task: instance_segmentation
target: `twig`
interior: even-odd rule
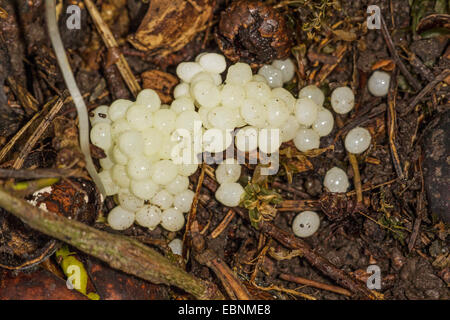
[[[422,222],[424,211],[424,181],[422,169],[422,157],[420,154],[418,161],[418,168],[420,173],[421,183],[421,190],[417,198],[417,205],[416,210],[417,216],[415,220],[410,238],[408,245],[408,249],[410,253],[413,249],[415,245],[420,229],[421,224]]]
[[[217,238],[226,228],[235,216],[235,212],[234,211],[230,209],[227,213],[225,217],[219,224],[211,233],[211,238]]]
[[[132,94],[136,97],[141,90],[141,89],[132,72],[124,56],[118,48],[118,45],[112,33],[109,28],[103,20],[99,12],[94,4],[91,0],[84,0],[86,6],[96,26],[97,30],[105,43],[106,47],[117,55],[117,59],[115,62],[121,74]]]
[[[287,212],[285,211],[293,212],[297,212],[310,210],[313,211],[320,210],[320,204],[318,200],[313,200],[309,199],[311,200],[285,200],[281,203],[279,207],[276,208],[278,212]]]
[[[14,170],[10,169],[6,169],[0,168],[0,179],[11,179],[9,178],[18,179],[29,179],[50,178],[54,178],[74,176],[80,176],[73,170],[53,168],[54,169],[32,169],[34,170],[26,169]]]
[[[280,276],[281,279],[299,284],[305,285],[321,289],[340,294],[347,296],[352,296],[351,292],[343,288],[318,282],[313,280],[306,279],[301,277],[291,275],[282,273]]]
[[[358,204],[361,204],[363,199],[362,192],[362,187],[359,169],[358,164],[358,162],[355,155],[349,152],[348,153],[349,160],[353,170],[354,176],[354,183],[356,191],[357,201]]]
[[[263,287],[256,284],[257,283],[252,283],[252,285],[256,288],[260,290],[267,291],[277,291],[289,294],[296,296],[299,296],[307,300],[317,300],[316,298],[312,296],[295,290],[289,289],[284,288],[279,286],[271,285],[267,287]]]
[[[4,187],[5,191],[14,193],[15,196],[20,197],[24,197],[44,188],[52,185],[56,183],[61,179],[58,178],[42,178],[34,180],[14,183],[12,182],[7,182]]]
[[[325,80],[328,76],[339,64],[342,60],[346,53],[348,48],[348,44],[344,44],[346,45],[339,46],[333,55],[337,58],[336,62],[333,64],[327,64],[322,67],[320,71],[316,77],[317,79],[315,84],[318,86]]]
[[[197,278],[176,266],[163,256],[153,249],[144,245],[136,240],[126,237],[101,231],[77,221],[69,219],[51,212],[47,212],[35,207],[24,200],[19,199],[0,189],[0,206],[23,221],[32,228],[47,235],[65,242],[90,255],[98,258],[114,268],[157,284],[163,284],[177,286],[199,299],[223,299],[222,295],[215,285]]]

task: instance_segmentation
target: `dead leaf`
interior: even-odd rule
[[[356,40],[357,37],[355,33],[350,31],[338,30],[332,30],[332,31],[336,36],[338,41],[339,40],[348,41],[352,41]]]
[[[162,71],[156,70],[148,70],[141,74],[142,79],[143,83],[143,88],[147,89],[151,89],[155,90],[158,94],[163,104],[169,104],[173,101],[172,95],[174,87],[179,83],[178,79],[174,76],[168,73]]]

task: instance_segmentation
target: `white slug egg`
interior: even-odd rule
[[[282,78],[284,83],[288,82],[292,80],[295,74],[295,66],[292,60],[288,58],[289,59],[281,60],[275,60],[272,62],[272,66],[280,70],[282,74]]]
[[[235,108],[239,108],[242,104],[246,97],[244,88],[241,86],[234,84],[225,84],[222,89],[221,92],[221,102],[224,107]]]
[[[192,95],[201,107],[202,106],[212,108],[216,106],[220,103],[221,99],[220,91],[218,87],[213,83],[205,80],[196,82],[191,88]]]
[[[126,165],[128,161],[128,157],[123,153],[117,145],[115,145],[112,149],[112,160],[117,164],[122,165]]]
[[[180,256],[182,255],[183,243],[181,239],[177,238],[174,238],[170,243],[169,241],[168,246],[171,250],[173,254],[180,255]]]
[[[262,129],[259,131],[258,142],[258,146],[260,151],[266,154],[270,154],[275,152],[279,150],[280,147],[282,142],[280,136],[280,130],[278,129]]]
[[[109,117],[112,121],[116,121],[120,119],[125,117],[128,107],[130,107],[133,103],[134,102],[127,100],[123,99],[119,99],[115,101],[114,101],[109,108],[108,113]]]
[[[319,148],[320,142],[320,136],[314,130],[310,129],[308,129],[300,128],[297,132],[297,133],[294,139],[294,143],[296,147],[299,151],[304,152],[314,149]]]
[[[368,81],[368,89],[371,94],[378,97],[386,96],[388,94],[390,82],[390,76],[388,73],[381,71],[375,71],[371,76]]]
[[[112,178],[111,171],[109,170],[104,170],[99,173],[99,177],[105,189],[107,197],[108,196],[113,195],[118,193],[119,191],[119,186],[114,182]]]
[[[170,110],[176,113],[177,114],[179,114],[185,111],[195,111],[195,108],[193,100],[188,97],[184,96],[173,100]]]
[[[253,76],[251,68],[248,64],[238,62],[228,68],[226,79],[226,83],[233,83],[241,86],[244,85],[251,80]]]
[[[194,132],[194,128],[195,124],[196,121],[200,123],[201,123],[201,119],[199,114],[197,112],[193,111],[185,111],[181,113],[180,113],[177,117],[175,125],[177,129],[185,129],[189,131],[190,132]]]
[[[134,180],[142,180],[150,178],[150,174],[151,172],[150,170],[152,166],[151,162],[147,157],[141,156],[136,156],[138,157],[131,158],[128,163],[127,166],[127,172],[129,177]]]
[[[236,125],[236,116],[235,118],[236,109],[228,108],[220,106],[214,108],[209,111],[208,116],[208,122],[214,127],[222,130],[229,129],[234,129]]]
[[[205,81],[210,82],[215,84],[214,78],[212,74],[208,72],[204,71],[195,75],[192,79],[190,84],[191,88],[197,82],[201,81]]]
[[[131,180],[130,185],[130,189],[133,194],[137,197],[141,199],[147,200],[151,200],[156,194],[159,190],[159,185],[154,182],[150,179],[146,179],[142,180]]]
[[[161,105],[161,101],[158,94],[154,90],[150,89],[144,89],[138,94],[136,99],[136,103],[145,107],[151,112],[154,112],[160,109]]]
[[[190,90],[190,86],[188,83],[182,82],[176,86],[175,87],[173,93],[174,99],[177,99],[184,96],[185,97],[191,97]]]
[[[215,198],[221,203],[226,206],[231,207],[235,207],[239,205],[241,197],[245,193],[244,188],[240,184],[231,182],[226,182],[221,184],[217,190],[215,194]]]
[[[161,218],[162,214],[161,209],[153,205],[145,205],[136,212],[135,218],[137,223],[142,226],[145,227],[149,228],[150,230],[154,230],[159,224],[161,222]]]
[[[199,57],[198,62],[203,68],[205,70],[209,72],[219,74],[225,71],[226,67],[226,62],[224,56],[216,53],[207,53]]]
[[[177,165],[178,174],[182,175],[183,176],[188,177],[196,172],[198,168],[198,163],[195,163],[187,164],[184,163],[182,164]]]
[[[130,130],[123,133],[118,137],[118,145],[120,149],[127,157],[131,157],[139,155],[143,152],[143,146],[144,144],[143,139],[141,133],[134,130]]]
[[[159,153],[158,152],[162,146],[163,141],[160,139],[165,135],[157,129],[155,128],[148,128],[141,132],[142,136],[143,142],[143,152],[146,156],[150,156],[154,154]]]
[[[267,120],[271,127],[278,128],[283,124],[284,124],[289,116],[289,111],[285,104],[283,100],[278,98],[273,98],[268,100],[265,104],[267,113]]]
[[[128,176],[127,171],[125,166],[117,164],[113,166],[112,171],[112,178],[113,180],[119,187],[124,188],[128,188],[130,184],[130,180]]]
[[[327,171],[327,172],[324,179],[324,185],[330,192],[335,193],[342,193],[346,192],[349,186],[349,183],[347,175],[343,170],[337,167],[334,167]]]
[[[173,181],[176,177],[177,173],[177,168],[175,164],[170,160],[162,160],[153,164],[153,173],[152,180],[156,183],[162,185],[166,185]]]
[[[176,71],[177,75],[181,80],[185,82],[190,83],[193,77],[198,73],[203,71],[203,69],[199,63],[193,62],[181,62],[177,67]]]
[[[292,228],[294,233],[297,237],[305,238],[311,236],[319,229],[320,223],[320,219],[317,213],[313,211],[303,211],[295,217],[292,224]]]
[[[265,77],[259,74],[254,74],[251,80],[251,81],[260,82],[262,82],[268,84],[268,83]]]
[[[281,126],[280,133],[280,135],[282,142],[287,142],[295,138],[295,137],[300,126],[298,122],[296,117],[292,115],[290,115],[287,119],[285,123]]]
[[[232,143],[233,139],[232,135],[232,131],[228,130],[223,130],[216,128],[212,129],[209,129],[204,132],[202,142],[203,147],[203,151],[211,153],[218,153],[223,151],[227,149]]]
[[[319,108],[318,106],[312,99],[308,98],[301,98],[296,101],[295,108],[295,114],[297,119],[299,123],[305,126],[310,126],[316,121]]]
[[[251,81],[247,83],[246,83],[244,87],[245,88],[246,96],[249,99],[254,99],[262,103],[265,103],[270,97],[271,99],[271,91],[270,87],[266,84],[262,82],[257,82]]]
[[[120,206],[124,209],[132,212],[136,212],[136,211],[144,206],[144,200],[139,198],[128,192],[128,190],[123,190],[119,192],[118,197],[119,202]]]
[[[169,231],[174,232],[181,230],[184,226],[185,220],[183,213],[179,210],[175,208],[169,208],[165,210],[164,210],[162,214],[162,219],[161,224],[163,228]]]
[[[157,129],[164,133],[168,134],[172,132],[175,128],[177,115],[173,110],[169,109],[160,109],[153,114],[153,126]]]
[[[289,111],[292,115],[295,111],[295,105],[297,100],[294,97],[289,91],[283,88],[274,88],[276,89],[272,89],[272,97],[274,98],[278,98],[284,101],[285,104]]]
[[[189,181],[188,177],[180,175],[177,175],[175,179],[166,186],[166,190],[172,194],[175,195],[179,194],[188,189],[189,185]]]
[[[108,114],[109,107],[105,105],[101,105],[93,110],[90,114],[90,122],[93,127],[96,123],[104,122],[107,123],[111,124],[111,120],[109,117],[109,112]]]
[[[323,106],[324,100],[325,100],[325,96],[321,89],[314,85],[308,85],[300,90],[299,94],[299,98],[309,98],[313,100],[319,107]]]
[[[283,85],[283,74],[281,70],[270,65],[263,65],[258,71],[258,75],[260,75],[264,77],[268,84],[271,88],[275,88],[282,87]]]
[[[247,126],[245,127],[240,129],[237,133],[235,137],[235,144],[237,149],[243,152],[250,152],[256,150],[258,146],[258,132],[257,128],[251,126]]]
[[[193,191],[189,190],[185,190],[175,196],[173,204],[174,207],[179,210],[183,213],[185,213],[189,212],[192,204],[195,193]]]
[[[116,141],[120,134],[127,131],[132,130],[132,129],[129,123],[125,118],[121,118],[121,119],[114,121],[111,125],[111,136],[114,141]]]
[[[158,206],[162,209],[164,210],[169,208],[172,206],[174,199],[173,195],[170,194],[167,190],[163,189],[158,192],[155,195],[151,200],[151,203]]]
[[[112,229],[119,230],[123,230],[127,229],[133,225],[135,218],[135,214],[132,212],[125,209],[120,206],[117,206],[110,211],[107,218],[108,223]]]
[[[215,177],[219,184],[222,184],[228,182],[237,182],[241,174],[241,168],[240,164],[238,164],[236,160],[232,159],[226,159],[228,160],[223,163],[219,164],[216,170],[215,171]],[[229,160],[234,160],[232,161]]]
[[[354,107],[355,98],[352,90],[348,87],[340,87],[335,89],[332,93],[331,98],[331,104],[334,111],[339,114],[345,114],[351,111]]]
[[[255,99],[245,99],[240,109],[240,113],[242,117],[249,125],[261,128],[265,126],[267,118],[266,108],[262,103]]]
[[[153,115],[149,108],[138,104],[134,104],[127,109],[126,118],[128,122],[133,129],[141,131],[152,126],[153,122]]]
[[[321,108],[318,113],[316,121],[313,123],[312,128],[315,132],[319,134],[320,137],[326,136],[330,134],[333,128],[334,124],[334,119],[332,113],[328,110],[324,108]]]
[[[111,129],[111,127],[109,123],[104,122],[100,122],[93,126],[90,133],[91,142],[96,146],[106,151],[112,146]]]
[[[355,154],[359,154],[367,150],[370,145],[371,141],[371,136],[370,132],[366,129],[361,127],[357,127],[349,131],[345,139],[345,147],[348,152]]]

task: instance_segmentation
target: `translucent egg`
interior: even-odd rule
[[[295,235],[299,237],[304,238],[308,237],[312,235],[319,229],[320,223],[320,219],[317,213],[312,211],[303,211],[295,217],[292,226],[293,231]]]
[[[136,214],[135,218],[137,223],[142,226],[145,227],[149,228],[150,230],[154,230],[159,224],[161,222],[161,218],[162,214],[161,209],[155,206],[151,205],[145,205],[136,212]]]
[[[265,104],[267,112],[267,120],[271,127],[276,128],[280,127],[286,121],[289,116],[289,111],[285,104],[283,100],[278,98],[273,98],[268,100],[267,100],[266,104]]]
[[[137,197],[127,191],[120,191],[118,195],[118,198],[120,206],[126,210],[133,212],[135,212],[139,209],[144,206],[144,200]]]
[[[284,83],[288,82],[292,80],[295,74],[295,66],[292,60],[288,58],[289,59],[281,60],[275,60],[272,62],[272,66],[280,70],[281,70],[283,81]]]
[[[259,75],[263,76],[266,80],[269,86],[272,88],[282,87],[283,85],[283,75],[281,70],[274,67],[270,65],[263,65],[258,71],[258,75]]]
[[[371,136],[370,132],[366,129],[361,127],[357,127],[349,131],[345,139],[345,147],[348,152],[355,154],[359,154],[367,150],[370,145],[371,141]]]
[[[271,91],[270,87],[266,84],[262,82],[257,82],[251,81],[247,83],[246,83],[244,87],[245,88],[246,96],[249,99],[254,99],[260,102],[264,103],[269,99],[271,98]]]
[[[227,129],[234,129],[236,125],[235,118],[236,120],[235,113],[237,112],[236,109],[229,108],[223,107],[214,107],[208,114],[208,121],[213,127],[224,130]]]
[[[299,94],[299,98],[308,98],[313,100],[319,107],[323,106],[324,100],[325,100],[325,96],[321,89],[314,85],[308,85],[300,90]]]
[[[131,158],[128,162],[127,167],[127,172],[129,177],[134,180],[142,180],[150,178],[150,170],[152,165],[150,161],[145,157],[141,156]]]
[[[110,211],[107,219],[108,223],[112,229],[119,230],[123,230],[127,229],[133,225],[135,218],[135,214],[125,209],[120,206],[117,206]]]
[[[220,74],[215,73],[211,73],[211,75],[213,79],[213,81],[216,86],[220,86],[222,83],[223,82],[222,77]]]
[[[233,140],[232,133],[228,130],[223,130],[216,128],[212,129],[209,129],[204,132],[202,142],[203,147],[203,151],[212,153],[216,153],[221,152],[225,150],[231,145]]]
[[[234,120],[236,129],[247,125],[247,123],[242,117],[239,109],[236,109],[237,112],[234,113],[235,118]]]
[[[183,62],[179,64],[178,65],[176,71],[178,77],[183,81],[189,83],[196,74],[203,71],[203,69],[200,65],[199,63],[193,62]]]
[[[138,104],[134,104],[127,109],[126,118],[131,128],[141,131],[152,126],[153,122],[153,115],[149,108]]]
[[[335,89],[332,93],[331,98],[331,104],[334,111],[339,114],[345,114],[349,112],[353,109],[354,105],[355,98],[352,90],[348,87],[340,87]]]
[[[346,192],[349,186],[349,183],[347,175],[343,170],[337,167],[334,167],[327,171],[325,177],[323,185],[331,192],[336,193],[342,193]]]
[[[193,100],[189,97],[184,96],[174,100],[171,105],[171,106],[170,110],[176,113],[177,114],[179,114],[185,111],[195,111],[195,108]]]
[[[190,85],[187,83],[183,82],[175,86],[173,93],[174,98],[177,99],[184,96],[186,97],[190,97]]]
[[[216,106],[220,103],[221,99],[220,91],[218,87],[214,83],[207,81],[197,81],[191,88],[192,97],[193,96],[200,106],[211,108]]]
[[[195,59],[195,63],[196,61],[198,63],[200,59],[203,55],[207,54],[207,52],[203,52],[199,54],[198,54]]]
[[[174,199],[174,198],[167,190],[163,189],[158,192],[155,195],[151,200],[151,203],[158,206],[162,209],[167,209],[171,207],[173,203]]]
[[[293,140],[296,147],[299,151],[304,152],[314,149],[319,148],[320,142],[320,137],[314,130],[310,129],[304,129],[302,128],[298,130],[296,135]]]
[[[111,120],[109,117],[109,112],[108,114],[109,107],[105,105],[103,105],[96,108],[91,112],[90,113],[90,122],[93,127],[96,123],[98,123],[103,122],[111,124]]]
[[[180,255],[181,257],[182,253],[183,243],[181,239],[177,238],[176,238],[169,242],[168,245],[171,250],[173,254]]]
[[[133,103],[134,102],[127,100],[123,99],[119,99],[115,101],[114,101],[109,108],[108,112],[110,120],[112,121],[116,121],[120,119],[125,117],[128,107],[132,105]]]
[[[163,211],[161,224],[163,228],[169,231],[174,232],[181,230],[184,226],[185,220],[184,216],[182,212],[174,208],[170,208],[168,209]]]
[[[120,149],[127,157],[131,157],[139,155],[143,152],[143,139],[141,133],[138,132],[133,130],[132,130],[122,133],[118,138],[118,145]]]
[[[280,147],[282,142],[280,136],[280,130],[271,128],[273,129],[267,128],[269,129],[261,129],[259,132],[258,142],[258,146],[260,151],[266,154],[270,154],[275,152],[279,150],[279,146]]]
[[[168,134],[172,132],[175,128],[177,114],[172,110],[168,109],[163,109],[156,111],[153,115],[153,126],[157,129],[164,133]]]
[[[112,178],[111,171],[109,170],[103,170],[98,174],[101,181],[105,189],[107,197],[108,196],[113,195],[118,193],[119,191],[119,186],[114,182]]]
[[[128,176],[127,171],[125,166],[117,164],[113,166],[112,171],[112,178],[113,180],[119,187],[124,188],[128,188],[130,184],[130,180]]]
[[[286,142],[291,140],[294,139],[300,126],[298,122],[296,117],[292,115],[290,115],[284,124],[281,126],[280,131],[280,135],[282,142]]]
[[[154,182],[150,179],[147,179],[143,180],[132,180],[130,184],[130,189],[131,191],[135,196],[145,200],[151,200],[159,190],[159,186]]]
[[[296,101],[295,108],[295,114],[300,125],[301,124],[307,126],[311,126],[316,120],[319,109],[318,105],[311,99],[307,98],[301,98]]]
[[[199,114],[197,112],[193,111],[184,111],[177,116],[175,125],[177,129],[185,129],[189,131],[190,132],[194,132],[195,123],[197,120],[197,124],[202,122]],[[200,126],[201,128],[201,123]]]
[[[290,113],[294,114],[295,109],[295,105],[297,100],[294,97],[289,91],[283,88],[274,88],[276,89],[272,89],[272,96],[273,98],[277,98],[283,100]]]
[[[136,102],[137,104],[142,105],[147,108],[150,112],[154,112],[160,109],[161,103],[161,101],[157,92],[151,89],[144,89],[137,95]]]
[[[324,108],[321,108],[318,113],[316,121],[313,123],[312,128],[314,131],[318,133],[320,137],[326,136],[330,134],[333,128],[334,124],[334,119],[332,113],[328,110]]]
[[[158,152],[158,156],[162,159],[164,159],[168,160],[172,158],[172,152],[173,148],[180,142],[174,141],[172,141],[171,137],[172,136],[167,134],[163,134],[162,138],[161,136],[162,145]]]
[[[370,93],[375,96],[380,97],[385,96],[388,94],[390,82],[390,76],[388,73],[380,71],[375,71],[371,76],[368,81],[368,88]]]
[[[119,136],[121,134],[126,131],[132,130],[131,126],[125,118],[121,118],[121,119],[114,121],[111,125],[111,135],[113,140],[116,141],[116,140]]]
[[[231,207],[235,207],[239,205],[240,201],[241,198],[244,193],[245,192],[243,187],[239,184],[237,183],[233,183],[227,182],[220,185],[215,194],[215,198],[221,203],[226,206]]]
[[[100,122],[93,126],[90,133],[90,137],[92,144],[106,151],[111,147],[112,143],[111,131],[111,127],[109,123],[104,122]]]
[[[206,71],[219,74],[225,71],[226,67],[226,62],[224,56],[216,53],[207,53],[201,56],[200,56],[198,61],[199,63],[203,68]]]
[[[162,160],[155,163],[154,164],[152,180],[157,184],[166,185],[173,181],[176,178],[177,174],[177,168],[175,164],[170,160]]]
[[[213,75],[209,72],[204,71],[195,75],[192,79],[190,83],[191,87],[197,82],[201,81],[205,81],[213,83],[215,83]]]
[[[213,125],[209,123],[208,118],[209,111],[212,109],[204,107],[200,107],[197,111],[199,115],[202,122],[204,128],[209,129],[213,128]]]
[[[155,128],[148,128],[141,132],[142,136],[144,149],[143,150],[143,151],[146,156],[150,156],[159,152],[163,142],[160,137],[164,136],[162,132]]]
[[[117,145],[113,147],[112,152],[112,158],[114,163],[122,165],[126,165],[128,162],[128,158],[120,149]]]
[[[237,149],[243,152],[250,152],[256,150],[258,146],[258,129],[254,127],[248,126],[247,127],[241,128],[237,133],[235,137],[235,144]]]
[[[232,161],[227,161],[227,162],[219,164],[216,170],[215,171],[216,180],[221,184],[227,182],[237,182],[241,174],[241,167],[237,162],[236,160],[232,159],[233,161],[234,162],[230,163]],[[226,159],[229,160],[231,159]]]
[[[184,213],[189,212],[193,201],[194,195],[195,195],[193,191],[189,190],[186,190],[176,195],[174,199],[174,204],[173,202],[174,207]]]
[[[198,167],[198,164],[195,163],[187,164],[184,163],[182,164],[177,165],[177,169],[179,174],[187,177],[193,174],[197,171]]]
[[[251,81],[253,75],[252,72],[251,68],[248,64],[242,63],[236,63],[228,68],[226,79],[226,83],[233,83],[239,85],[243,85],[250,81]]]
[[[180,175],[177,175],[175,179],[166,186],[166,190],[172,194],[175,195],[179,194],[188,189],[189,185],[189,181],[188,177]]]
[[[261,128],[265,126],[267,118],[266,108],[262,103],[254,99],[245,99],[240,109],[240,113],[243,119],[249,124],[256,127]]]
[[[225,84],[222,89],[221,92],[221,101],[223,106],[231,108],[237,108],[241,106],[246,97],[244,88],[241,86],[234,84]]]
[[[251,81],[260,82],[262,82],[268,84],[268,83],[265,77],[259,74],[254,74],[251,80]]]

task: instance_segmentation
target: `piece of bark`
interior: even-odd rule
[[[173,100],[172,95],[174,87],[179,83],[177,77],[165,72],[157,70],[148,70],[141,74],[144,89],[151,89],[155,90],[158,94],[163,104],[170,104]]]

